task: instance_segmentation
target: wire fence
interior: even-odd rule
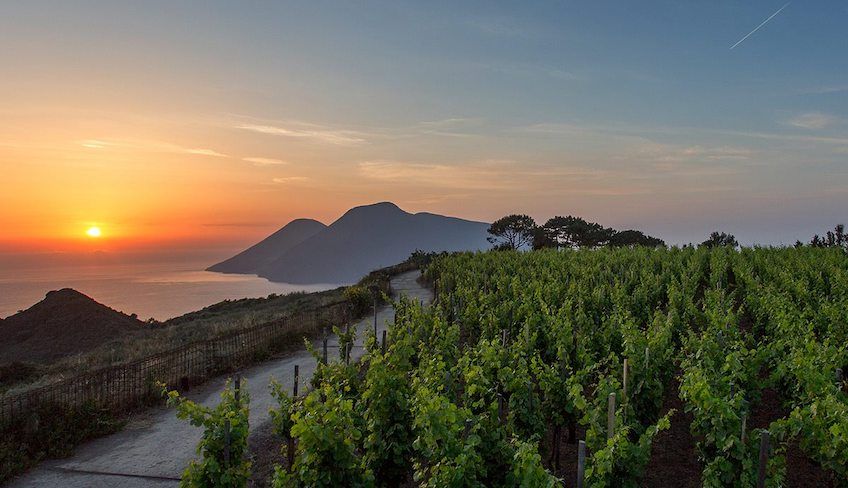
[[[345,322],[349,315],[350,304],[345,300],[207,340],[188,344],[129,363],[103,368],[41,387],[0,398],[0,423],[6,423],[46,405],[72,407],[84,404],[91,404],[114,411],[118,411],[143,405],[159,395],[158,381],[183,390],[224,372],[248,365],[288,346],[305,336],[320,334],[328,326]]]

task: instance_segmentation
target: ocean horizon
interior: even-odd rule
[[[227,299],[254,298],[301,291],[312,292],[337,288],[337,284],[315,284],[311,285],[276,283],[254,275],[223,274],[205,271],[208,261],[178,262],[168,260],[163,262],[123,263],[56,264],[20,263],[15,266],[0,266],[0,317],[5,318],[29,307],[42,300],[49,291],[65,288],[72,288],[107,306],[127,314],[136,314],[142,320],[153,318],[161,321],[184,314]]]

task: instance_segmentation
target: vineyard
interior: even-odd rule
[[[320,365],[305,396],[292,396],[280,385],[273,387],[280,404],[272,413],[278,433],[286,439],[288,460],[276,469],[273,486],[422,486],[426,487],[683,486],[687,480],[674,477],[674,468],[658,462],[656,444],[668,441],[671,422],[681,422],[696,461],[695,486],[848,486],[848,395],[843,374],[848,364],[848,256],[840,250],[808,248],[794,249],[608,249],[589,251],[495,252],[438,257],[423,275],[436,288],[436,302],[428,308],[402,299],[396,306],[396,320],[384,342],[371,335],[366,341],[368,352],[359,363],[346,362],[342,346],[339,361],[315,355]],[[673,398],[683,411],[665,408]],[[341,333],[343,344],[353,337]]]

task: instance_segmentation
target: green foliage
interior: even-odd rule
[[[357,453],[357,446],[362,440],[363,434],[354,407],[353,400],[345,398],[341,392],[325,383],[320,389],[314,390],[304,397],[302,408],[297,410],[291,417],[291,434],[298,442],[296,455],[292,473],[288,473],[280,467],[276,467],[273,482],[274,487],[357,487],[374,486],[373,474],[362,466],[361,460]]]
[[[71,407],[54,404],[47,404],[25,416],[20,416],[2,427],[0,442],[0,485],[45,458],[66,457],[72,454],[75,447],[87,440],[119,430],[124,423],[114,413],[90,402]]]
[[[412,443],[413,439],[412,425],[410,372],[412,368],[411,360],[414,350],[408,341],[402,341],[394,344],[385,356],[375,352],[370,355],[370,362],[361,399],[363,405],[366,430],[363,446],[365,451],[364,462],[367,469],[373,472],[380,486],[398,486],[404,481],[411,466]]]
[[[560,486],[560,481],[545,468],[552,430],[581,425],[589,453],[586,469],[586,486],[641,486],[656,434],[669,427],[672,411],[660,415],[663,398],[678,393],[693,420],[689,427],[697,439],[704,486],[754,486],[761,430],[741,427],[771,387],[782,393],[793,413],[767,426],[774,445],[767,465],[767,487],[782,486],[787,469],[785,455],[787,444],[797,437],[803,450],[838,477],[846,478],[848,464],[846,390],[835,380],[837,368],[848,371],[848,256],[833,249],[734,249],[724,245],[698,248],[607,247],[589,251],[564,249],[533,252],[460,253],[435,257],[428,265],[424,276],[439,287],[438,303],[426,308],[404,298],[395,304],[397,320],[390,330],[390,346],[385,355],[372,338],[360,365],[345,365],[343,360],[320,366],[315,381],[318,389],[299,403],[279,394],[280,413],[275,422],[299,441],[294,473],[277,472],[276,486],[395,486],[413,483],[427,487],[465,487]],[[612,433],[607,424],[608,397],[617,398]],[[680,370],[678,391],[666,392],[676,370]],[[340,344],[351,343],[353,333],[340,335]]]
[[[343,293],[344,298],[350,305],[352,314],[356,317],[364,315],[367,312],[373,307],[374,293],[367,286],[361,285],[354,285],[346,287]]]
[[[207,407],[196,403],[181,396],[175,391],[168,391],[165,385],[161,385],[169,405],[176,408],[178,418],[189,421],[191,425],[203,428],[203,434],[196,452],[201,456],[201,460],[192,460],[182,476],[180,485],[187,487],[245,487],[251,475],[251,464],[247,457],[249,428],[248,422],[249,412],[249,397],[246,390],[242,389],[240,399],[236,401],[234,388],[229,380],[221,394],[221,400],[216,407]]]

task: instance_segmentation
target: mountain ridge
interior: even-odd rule
[[[489,224],[426,212],[408,213],[392,202],[379,202],[351,208],[329,226],[280,253],[278,258],[254,270],[256,274],[269,280],[297,284],[331,283],[340,284],[353,283],[372,270],[404,261],[415,249],[430,252],[447,251],[479,250],[487,248],[486,233]],[[251,270],[241,268],[235,272],[246,273]],[[213,265],[210,270],[217,270],[218,265]]]
[[[209,267],[206,271],[246,274],[259,269],[275,260],[292,247],[315,234],[326,228],[326,225],[314,219],[301,218],[293,220],[261,241],[228,259]]]

